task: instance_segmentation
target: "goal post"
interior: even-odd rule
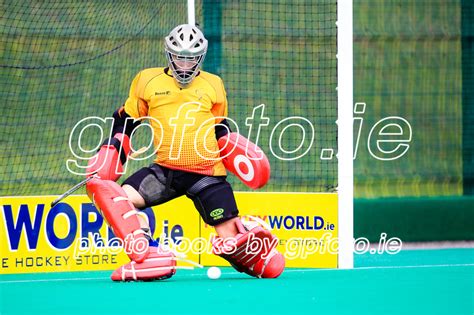
[[[352,113],[353,103],[353,41],[352,0],[340,0],[337,4],[337,50],[338,114],[338,222],[338,235],[339,243],[338,268],[348,269],[353,267],[353,175],[353,117]]]
[[[188,20],[188,24],[193,25],[195,25],[195,1],[193,0],[187,0],[187,6]]]

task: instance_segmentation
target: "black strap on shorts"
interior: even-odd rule
[[[171,187],[173,179],[174,173],[173,169],[168,171],[168,176],[166,177],[165,192],[166,195],[170,195],[169,194]]]
[[[205,188],[218,184],[222,182],[222,179],[215,177],[206,176],[198,181],[192,186],[189,188],[187,192],[190,196],[194,196],[205,189]]]

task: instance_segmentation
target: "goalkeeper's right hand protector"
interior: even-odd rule
[[[117,181],[123,173],[123,166],[125,163],[130,152],[130,142],[129,138],[126,134],[118,133],[111,139],[107,139],[105,143],[101,147],[99,151],[89,162],[87,170],[87,176],[97,175],[100,179],[107,180]]]

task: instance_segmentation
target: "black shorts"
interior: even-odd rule
[[[139,170],[124,181],[122,185],[130,185],[142,196],[145,201],[145,208],[161,204],[180,196],[185,195],[192,200],[204,221],[211,226],[221,223],[238,216],[238,210],[231,186],[226,180],[226,176],[209,176],[188,172],[170,169],[156,164],[152,164]]]

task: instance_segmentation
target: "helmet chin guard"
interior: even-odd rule
[[[183,88],[187,87],[198,73],[204,59],[207,51],[208,43],[203,34],[197,27],[189,24],[183,24],[174,28],[169,35],[165,37],[165,49],[168,62],[174,78],[179,86]]]

